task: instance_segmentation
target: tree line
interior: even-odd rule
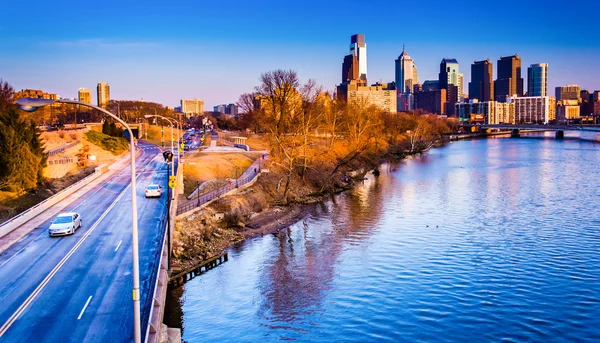
[[[43,170],[47,164],[47,155],[36,123],[20,115],[20,111],[14,103],[14,88],[0,78],[0,190],[10,191],[19,193],[36,188],[43,180]]]
[[[276,70],[261,74],[259,85],[250,93],[243,94],[237,103],[243,113],[238,122],[239,128],[264,133],[271,146],[271,162],[281,175],[276,187],[284,204],[295,200],[292,190],[294,184],[299,187],[309,184],[320,193],[333,191],[347,178],[347,174],[352,171],[376,170],[382,161],[422,152],[443,141],[443,133],[451,132],[452,121],[439,118],[435,115],[416,112],[406,113],[388,113],[364,99],[359,99],[350,103],[336,99],[311,79],[302,84],[294,70]]]

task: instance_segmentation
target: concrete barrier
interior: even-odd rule
[[[79,181],[47,199],[21,213],[16,216],[11,218],[0,225],[0,239],[10,233],[48,209],[74,193],[97,178],[108,170],[106,165],[101,165],[95,169],[94,173]],[[129,162],[129,152],[110,167],[112,171],[114,166],[121,169],[125,163]]]

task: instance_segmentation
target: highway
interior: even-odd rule
[[[130,164],[68,206],[66,210],[81,213],[83,226],[72,236],[50,238],[47,231],[50,221],[44,224],[0,255],[0,342],[129,342],[133,340],[131,217]],[[142,338],[145,337],[151,302],[151,292],[154,285],[156,267],[162,245],[163,229],[167,214],[167,191],[168,170],[157,147],[141,141],[137,144],[141,152],[136,160],[139,233],[141,304],[142,310]],[[146,199],[144,195],[145,187],[151,183],[157,183],[163,186],[165,193],[158,199]]]

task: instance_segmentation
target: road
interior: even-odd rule
[[[125,168],[72,203],[67,209],[82,214],[83,226],[72,236],[49,238],[47,231],[50,221],[34,231],[0,255],[0,338],[0,342],[128,342],[133,340],[131,215],[130,165]],[[146,185],[157,182],[167,189],[168,170],[157,147],[139,141],[140,154],[136,160],[139,233],[141,303],[142,311],[142,336],[144,336],[151,303],[150,290],[154,287],[156,266],[162,245],[163,229],[167,213],[167,193],[159,199],[145,199],[144,192]]]

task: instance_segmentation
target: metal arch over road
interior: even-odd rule
[[[68,210],[76,210],[83,215],[83,227],[72,236],[51,239],[46,233],[49,222],[34,231],[0,255],[0,342],[89,342],[128,342],[133,340],[133,315],[131,299],[132,280],[131,275],[131,206],[129,197],[122,194],[129,194],[130,180],[129,170],[127,166],[116,175],[92,189],[82,197],[67,206]],[[136,172],[138,182],[137,193],[140,224],[140,272],[143,335],[147,326],[157,268],[160,258],[167,212],[167,196],[156,199],[144,199],[144,187],[150,183],[157,183],[166,187],[168,172],[157,147],[139,141],[141,154],[137,159],[138,166]]]

